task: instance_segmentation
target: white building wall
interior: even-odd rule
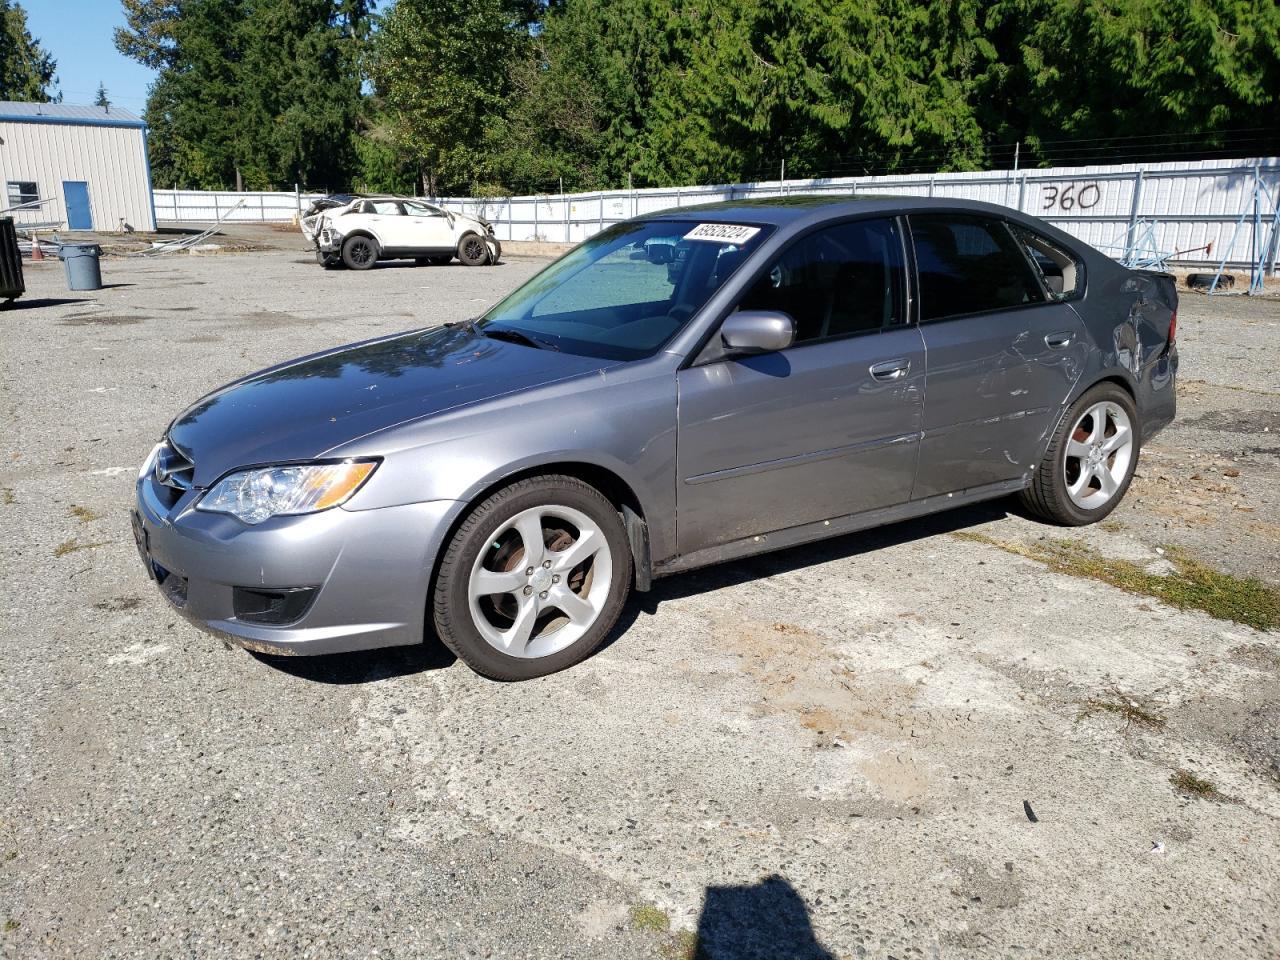
[[[17,224],[56,221],[65,227],[67,219],[63,181],[87,181],[94,230],[110,232],[118,229],[122,218],[137,230],[155,230],[144,129],[139,128],[41,122],[0,121],[0,207],[8,206],[6,183],[13,181],[35,181],[41,198],[51,200],[44,206],[11,214]]]

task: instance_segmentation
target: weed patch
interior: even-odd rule
[[[1102,581],[1130,593],[1154,597],[1178,609],[1198,609],[1217,619],[1234,621],[1261,630],[1280,629],[1280,591],[1255,578],[1241,578],[1209,567],[1179,548],[1165,547],[1164,557],[1175,567],[1168,575],[1152,574],[1131,561],[1106,558],[1079,541],[1041,541],[1028,546],[997,540],[980,533],[962,531],[951,534],[959,539],[992,545],[1011,553],[1042,562],[1055,572]]]
[[[1223,801],[1229,799],[1221,794],[1213,783],[1194,774],[1184,769],[1178,769],[1170,776],[1170,783],[1179,794],[1208,800]]]
[[[666,913],[656,906],[647,903],[632,905],[630,912],[631,924],[636,930],[651,933],[664,934],[668,932],[670,925],[670,921]]]
[[[1134,700],[1117,694],[1114,699],[1104,699],[1092,698],[1083,702],[1077,719],[1083,719],[1096,714],[1103,713],[1116,716],[1124,720],[1127,726],[1134,725],[1155,731],[1162,731],[1167,723],[1163,717]]]
[[[70,512],[73,517],[81,523],[89,523],[97,520],[102,519],[102,515],[95,512],[89,508],[82,506],[73,504],[70,508]]]
[[[56,547],[53,552],[54,556],[59,558],[78,551],[92,549],[107,545],[107,542],[81,543],[74,539],[63,542]]]

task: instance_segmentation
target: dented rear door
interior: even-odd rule
[[[1080,376],[1089,350],[1086,332],[1076,312],[1066,303],[1050,302],[1013,310],[933,321],[922,325],[926,354],[926,379],[923,433],[914,499],[1024,476],[1038,460],[1047,434],[1056,425],[1062,406]]]

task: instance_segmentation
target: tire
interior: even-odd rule
[[[489,496],[467,516],[446,548],[433,585],[431,601],[435,630],[443,643],[478,674],[499,681],[526,680],[551,674],[576,664],[595,651],[615,624],[631,588],[633,564],[628,539],[617,509],[594,488],[572,477],[552,475],[521,480]],[[527,554],[517,522],[524,528],[539,531],[545,540],[538,552],[543,562],[525,568]],[[580,623],[556,603],[557,595],[572,603]],[[598,542],[594,553],[583,550]]]
[[[457,259],[466,266],[481,266],[489,261],[489,251],[485,238],[475,233],[468,233],[460,239],[457,250]]]
[[[489,260],[489,265],[495,265],[499,264],[501,260],[502,248],[500,243],[496,238],[490,237],[487,242],[491,249],[491,256]]]
[[[1089,389],[1074,403],[1063,418],[1032,478],[1030,486],[1020,494],[1021,503],[1029,511],[1044,520],[1066,526],[1081,526],[1101,521],[1121,502],[1130,484],[1139,459],[1142,429],[1135,405],[1128,392],[1115,383],[1103,382]],[[1116,440],[1127,428],[1128,442]]]
[[[317,249],[316,254],[317,263],[325,269],[336,269],[342,262],[340,257]]]
[[[342,247],[342,260],[349,269],[356,270],[366,270],[372,268],[377,261],[379,253],[376,241],[369,237],[361,235],[357,235],[346,239]]]

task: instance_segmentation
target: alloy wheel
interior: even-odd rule
[[[474,564],[468,584],[468,602],[473,623],[486,642],[507,656],[533,658],[548,656],[568,647],[585,634],[599,618],[609,596],[613,572],[612,555],[604,533],[585,513],[565,506],[547,505],[525,509],[500,525]]]
[[[1063,465],[1067,494],[1076,506],[1086,510],[1096,510],[1108,503],[1116,494],[1127,477],[1134,451],[1133,429],[1129,416],[1117,403],[1102,401],[1089,407],[1081,414],[1069,434]]]

